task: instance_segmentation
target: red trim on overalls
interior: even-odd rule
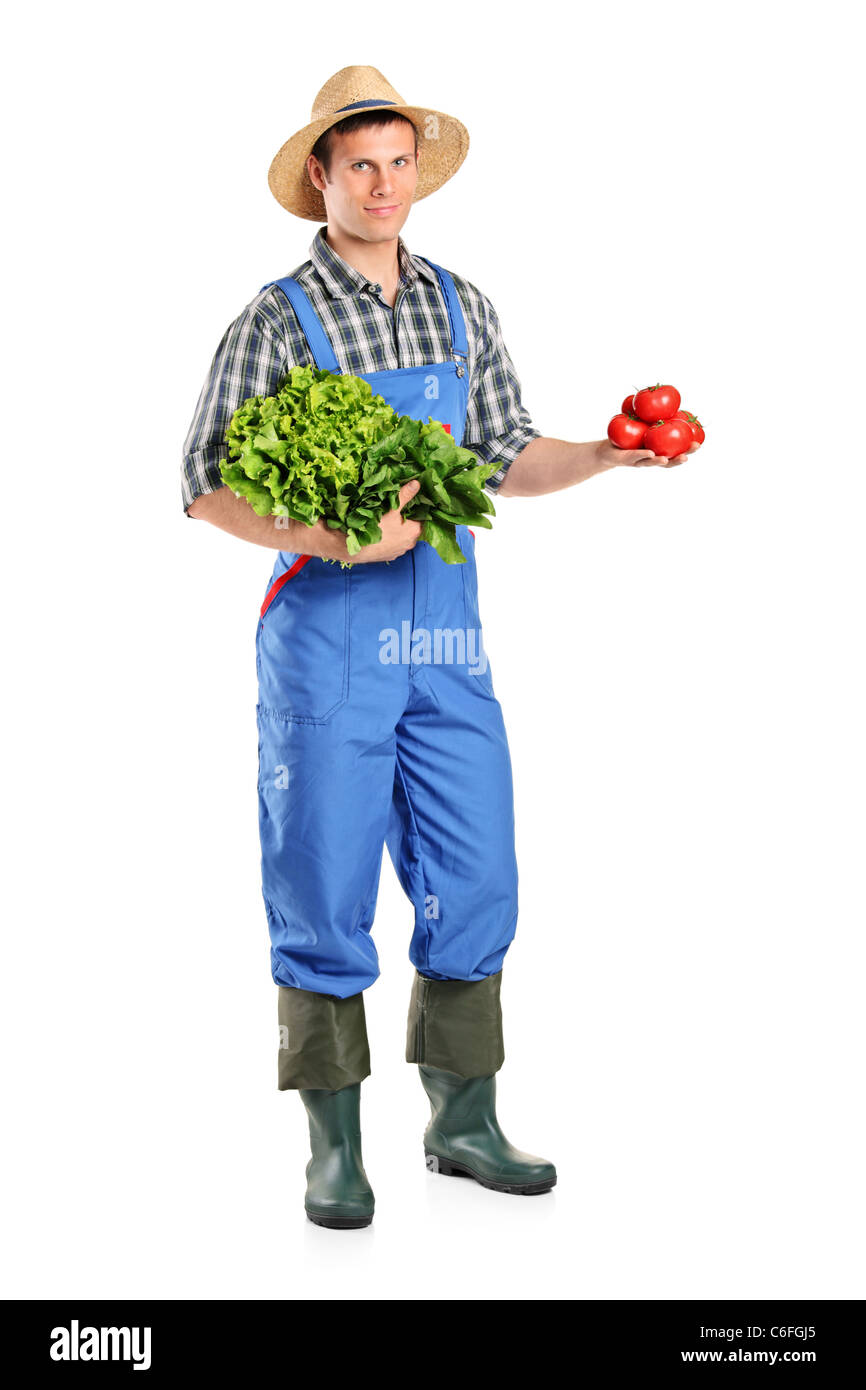
[[[260,617],[263,618],[267,610],[282,587],[300,571],[312,557],[311,555],[301,555],[290,568],[273,583],[266,596],[260,611]]]

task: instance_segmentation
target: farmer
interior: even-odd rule
[[[406,104],[376,68],[356,66],[337,71],[315,98],[311,122],[282,145],[269,170],[270,191],[288,212],[320,224],[307,259],[290,276],[265,286],[229,326],[215,352],[184,446],[183,487],[186,513],[278,553],[257,630],[260,825],[263,887],[280,1026],[278,1089],[299,1091],[309,1116],[311,1147],[305,1207],[311,1221],[333,1228],[363,1227],[372,1221],[374,1198],[362,1164],[359,1085],[371,1073],[363,994],[380,973],[371,931],[384,844],[415,913],[409,955],[414,966],[405,1060],[416,1064],[432,1110],[424,1141],[428,1169],[469,1176],[490,1189],[511,1193],[546,1193],[557,1181],[553,1163],[512,1147],[496,1121],[495,1077],[504,1060],[500,991],[504,957],[515,933],[518,910],[511,771],[504,725],[487,666],[468,639],[480,632],[473,536],[464,525],[456,529],[465,564],[446,564],[401,512],[420,485],[410,481],[381,523],[382,539],[350,558],[342,531],[259,515],[221,482],[225,429],[241,400],[275,394],[295,365],[361,376],[400,414],[439,421],[482,463],[497,465],[486,486],[501,496],[535,496],[563,489],[618,465],[675,464],[645,449],[619,450],[606,441],[575,443],[540,436],[521,401],[520,386],[491,301],[470,282],[409,251],[400,235],[413,203],[440,188],[458,170],[468,151],[467,129],[450,115]],[[466,658],[431,660],[427,641],[396,662],[383,657],[383,633],[466,633]]]

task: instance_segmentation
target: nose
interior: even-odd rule
[[[381,174],[374,188],[374,195],[386,196],[393,192],[394,186],[394,182],[389,170]]]

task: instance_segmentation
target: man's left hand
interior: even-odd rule
[[[606,439],[598,441],[597,450],[599,462],[604,469],[619,466],[640,466],[655,465],[667,468],[680,464],[699,448],[699,444],[693,444],[691,448],[683,453],[669,458],[662,455],[658,455],[647,449],[621,449]]]

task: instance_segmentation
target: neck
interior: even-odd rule
[[[396,285],[399,275],[398,238],[374,243],[365,241],[327,223],[325,235],[328,245],[351,266],[372,281],[384,285]]]

